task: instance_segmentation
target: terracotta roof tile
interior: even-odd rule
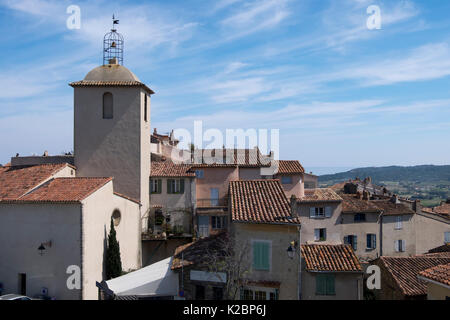
[[[278,162],[277,160],[278,168],[277,174],[300,174],[305,172],[304,168],[303,167],[298,160],[279,160]]]
[[[259,149],[196,149],[194,152],[194,161],[193,166],[198,167],[227,167],[231,166],[250,167],[270,166],[270,159],[268,156],[262,155]]]
[[[311,189],[305,190],[305,194],[304,197],[299,198],[298,201],[301,202],[313,202],[324,201],[328,202],[332,201],[333,202],[337,202],[342,201],[342,199],[335,191],[330,188],[318,188],[314,189]]]
[[[11,200],[14,202],[79,202],[85,199],[91,194],[112,180],[112,178],[57,178],[49,181],[40,186],[31,192],[15,200]]]
[[[373,204],[374,204],[383,211],[382,215],[408,215],[415,214],[415,212],[406,205],[402,203],[394,203],[389,199],[385,200],[371,200]]]
[[[357,195],[347,194],[340,194],[341,198],[343,199],[342,206],[342,212],[345,213],[381,213],[382,210],[378,207],[371,201],[361,199]]]
[[[240,222],[271,223],[290,223],[299,224],[299,219],[291,219],[291,211],[289,202],[278,180],[241,180],[239,181],[231,181],[229,190],[231,207],[231,212],[233,221]]]
[[[450,263],[450,257],[419,256],[412,257],[383,257],[379,258],[381,262],[389,273],[403,294],[407,296],[417,296],[426,295],[427,291],[426,284],[418,280],[417,276],[422,271],[443,264]]]
[[[84,80],[83,80],[75,82],[69,83],[70,86],[75,87],[100,87],[104,86],[115,87],[125,86],[134,87],[141,87],[145,89],[149,94],[154,94],[154,91],[148,87],[143,83],[138,81],[100,81]]]
[[[191,166],[186,164],[176,164],[171,161],[167,160],[168,161],[155,162],[157,161],[152,161],[151,166],[151,177],[195,177],[195,171],[191,170]]]
[[[444,245],[434,248],[428,251],[428,253],[435,253],[450,252],[450,244],[444,244]]]
[[[362,267],[351,246],[352,245],[329,245],[309,244],[301,245],[301,252],[306,264],[306,270],[311,271],[347,272],[362,272]]]
[[[37,186],[68,165],[65,163],[61,164],[49,164],[21,167],[16,166],[14,167],[8,166],[0,167],[0,200],[14,200]]]
[[[430,268],[423,271],[419,273],[419,276],[438,282],[448,286],[450,286],[450,262],[449,264],[441,265]]]

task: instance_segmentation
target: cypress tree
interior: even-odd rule
[[[122,267],[120,253],[120,248],[119,243],[116,238],[116,232],[114,226],[113,219],[111,219],[111,225],[110,232],[108,236],[108,246],[106,252],[106,264],[105,268],[107,280],[118,277],[122,275]]]

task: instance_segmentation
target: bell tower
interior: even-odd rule
[[[130,70],[123,66],[123,37],[113,28],[110,33],[106,34],[104,40],[103,65],[95,68],[88,73],[83,80],[69,84],[74,88],[74,147],[75,165],[77,169],[77,177],[113,177],[114,191],[140,201],[141,205],[141,217],[146,216],[149,208],[150,145],[150,96],[155,93],[137,78]],[[119,22],[113,19],[113,26]]]

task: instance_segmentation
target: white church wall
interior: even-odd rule
[[[48,288],[48,295],[59,299],[80,299],[80,289],[68,290],[66,283],[69,276],[66,272],[68,266],[73,265],[81,266],[80,223],[81,205],[76,203],[70,204],[14,204],[0,204],[0,243],[4,244],[0,246],[0,280],[4,287],[3,293],[20,293],[19,273],[26,273],[26,294],[31,297],[40,294],[43,287]],[[43,255],[39,254],[38,248],[40,244],[51,241],[51,247],[47,245]]]
[[[106,251],[108,235],[110,231],[110,223],[113,212],[117,209],[120,211],[121,217],[120,224],[116,227],[117,236],[120,246],[122,265],[124,270],[136,269],[140,267],[141,263],[140,246],[140,236],[139,223],[140,217],[138,204],[120,197],[113,195],[113,182],[110,182],[82,201],[83,203],[83,299],[92,300],[98,299],[98,289],[95,285],[96,281],[100,282],[105,279],[104,268],[104,260]]]

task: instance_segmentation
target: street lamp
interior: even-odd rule
[[[290,245],[287,250],[287,254],[290,259],[293,259],[295,254],[295,249],[291,246],[293,245]]]
[[[52,241],[48,241],[48,242],[43,243],[42,242],[38,248],[39,253],[41,256],[45,253],[46,247],[51,247],[52,245]]]

